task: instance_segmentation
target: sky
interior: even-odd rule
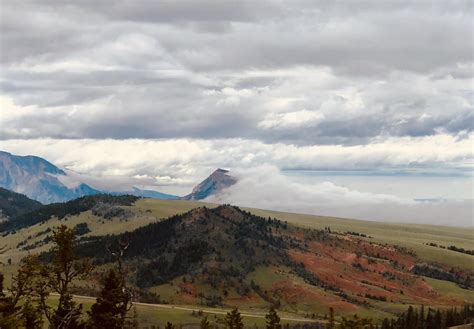
[[[58,1],[2,1],[0,6],[0,149],[21,155],[32,154],[43,157],[100,188],[124,189],[133,185],[183,195],[217,167],[228,168],[257,186],[241,186],[228,192],[224,201],[305,212],[330,214],[361,218],[429,222],[433,212],[460,213],[455,222],[472,224],[472,202],[466,206],[464,201],[474,199],[472,167],[474,156],[473,1],[199,1]],[[372,204],[374,200],[385,206],[385,214]],[[260,200],[262,195],[277,201],[272,203]]]

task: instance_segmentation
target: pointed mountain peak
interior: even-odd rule
[[[237,182],[237,179],[231,175],[229,170],[218,168],[208,177],[199,184],[193,188],[192,193],[184,197],[184,199],[193,200],[201,200],[206,198],[211,195],[219,193],[220,191],[233,185]]]

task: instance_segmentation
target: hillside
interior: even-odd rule
[[[273,213],[258,217],[268,211],[252,209],[244,210],[230,206],[220,206],[192,201],[178,200],[174,201],[96,196],[78,199],[71,203],[55,205],[42,215],[42,220],[30,222],[22,228],[17,227],[2,239],[5,251],[0,257],[3,272],[11,274],[20,257],[28,254],[49,251],[51,230],[61,224],[75,228],[81,242],[78,249],[81,255],[93,257],[98,266],[95,277],[99,279],[101,271],[109,266],[110,259],[106,246],[113,245],[120,239],[129,240],[130,246],[125,256],[131,284],[135,287],[137,299],[147,302],[165,302],[175,304],[222,307],[238,306],[248,308],[265,309],[270,303],[289,313],[325,315],[331,306],[341,315],[355,312],[380,317],[400,312],[410,305],[430,305],[437,306],[460,305],[465,301],[474,302],[474,292],[469,281],[473,274],[472,255],[452,250],[427,245],[427,241],[450,242],[473,250],[471,241],[467,237],[471,233],[431,226],[406,226],[284,213]],[[76,291],[82,295],[93,295],[98,282],[92,281],[77,284]],[[439,253],[450,255],[444,261],[436,262],[425,256]],[[458,255],[467,261],[462,264],[452,264],[450,259]],[[411,242],[410,230],[422,237]],[[400,243],[385,242],[390,235]],[[6,265],[8,259],[12,259],[12,265]],[[416,250],[406,245],[418,246]]]
[[[420,260],[413,251],[397,246],[382,244],[359,238],[356,233],[348,234],[332,233],[330,229],[320,230],[298,228],[276,219],[263,218],[231,206],[220,206],[214,209],[200,208],[114,237],[84,239],[79,248],[80,255],[94,258],[100,265],[110,260],[105,247],[123,239],[131,244],[125,256],[133,272],[130,279],[139,288],[147,288],[159,296],[158,300],[175,303],[202,304],[210,306],[239,305],[259,305],[274,304],[286,310],[303,311],[317,310],[322,313],[330,306],[340,313],[358,312],[362,311],[381,312],[391,305],[417,304],[445,306],[463,303],[463,299],[449,297],[438,292],[412,271]],[[466,283],[473,272],[457,270],[460,285]],[[440,266],[440,272],[447,273],[453,269]]]
[[[96,211],[106,211],[104,209],[110,211],[111,207],[121,205],[132,205],[138,198],[138,197],[127,195],[115,196],[98,194],[100,195],[86,196],[63,203],[55,203],[37,207],[30,211],[24,211],[13,217],[8,221],[0,223],[0,232],[7,233],[43,222],[53,218],[60,220],[67,216],[76,215],[88,210],[96,209]],[[112,214],[115,216],[119,213],[116,212]]]
[[[42,206],[42,204],[34,200],[29,199],[29,198],[22,194],[16,193],[0,187],[0,219],[4,218],[5,219],[11,218],[34,210]]]

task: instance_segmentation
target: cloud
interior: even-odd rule
[[[191,186],[217,167],[246,169],[266,164],[283,169],[340,170],[450,171],[462,175],[471,170],[473,161],[474,95],[472,88],[472,1],[457,0],[446,2],[380,1],[356,2],[314,1],[202,1],[198,4],[181,0],[171,2],[111,0],[98,1],[27,0],[3,3],[0,12],[0,148],[19,154],[37,154],[71,170],[100,186],[126,189],[132,185],[172,189],[172,193],[184,194]],[[330,194],[336,191],[336,187],[318,186]]]
[[[301,111],[296,111],[284,113],[272,113],[264,118],[259,124],[259,127],[266,129],[274,129],[297,128],[301,128],[310,125],[315,125],[324,118],[324,115],[316,112],[312,112],[307,110],[299,110]]]
[[[292,212],[369,220],[411,223],[473,227],[472,218],[474,211],[474,200],[460,200],[420,201],[383,194],[378,194],[362,192],[328,182],[313,185],[296,183],[281,174],[277,167],[267,166],[247,170],[234,171],[231,173],[240,179],[236,184],[226,189],[220,194],[208,197],[207,201],[233,204],[241,206]]]
[[[188,1],[159,2],[93,1],[70,2],[51,1],[24,1],[20,4],[5,3],[0,14],[1,71],[0,94],[19,110],[15,112],[2,110],[0,117],[6,129],[0,129],[0,139],[37,138],[117,138],[185,138],[208,139],[236,138],[255,139],[263,142],[305,145],[328,144],[367,144],[378,138],[448,134],[457,136],[473,130],[472,55],[472,3],[468,1],[429,4],[412,2],[357,4],[341,4],[330,1],[295,1],[290,3],[277,1],[202,2],[198,5]]]
[[[452,172],[469,173],[472,169],[474,135],[470,134],[461,139],[446,135],[413,138],[409,137],[381,140],[367,145],[339,146],[328,145],[308,146],[263,143],[257,140],[241,139],[196,140],[192,139],[136,139],[118,140],[70,139],[66,140],[48,139],[12,140],[0,141],[0,149],[22,155],[34,154],[45,158],[62,167],[80,174],[105,179],[115,177],[124,183],[123,188],[138,183],[136,177],[141,177],[141,184],[158,187],[174,185],[184,187],[180,191],[184,194],[194,185],[218,167],[237,169],[253,168],[265,164],[288,170],[368,170],[409,172]]]

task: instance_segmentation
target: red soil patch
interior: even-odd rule
[[[337,240],[329,243],[313,242],[308,243],[309,252],[298,250],[290,250],[289,255],[292,260],[298,263],[303,263],[306,269],[315,275],[326,284],[337,287],[357,299],[369,302],[374,297],[384,297],[388,301],[407,301],[429,305],[440,303],[440,296],[425,282],[408,271],[414,265],[416,260],[412,255],[401,252],[396,249],[354,238],[338,237]]]
[[[334,307],[335,310],[341,312],[354,312],[358,310],[358,307],[341,299],[340,297],[328,294],[324,294],[321,292],[312,290],[308,288],[288,280],[276,282],[272,285],[272,295],[276,297],[280,298],[289,304],[301,304],[328,305]]]

